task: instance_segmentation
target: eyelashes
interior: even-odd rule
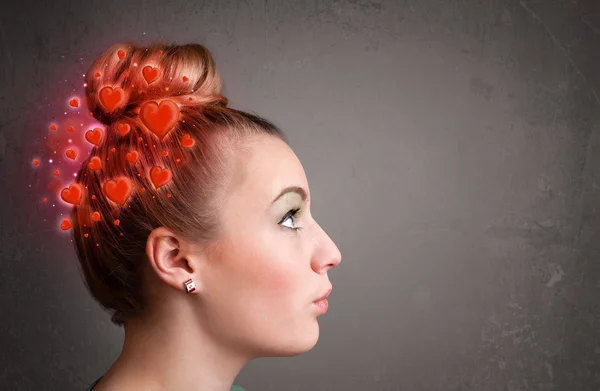
[[[285,214],[278,224],[280,224],[280,225],[290,217],[295,218],[300,210],[300,208],[296,208],[292,209]],[[284,227],[295,231],[299,231],[302,230],[302,227]]]

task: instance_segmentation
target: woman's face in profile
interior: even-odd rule
[[[341,252],[310,214],[310,195],[306,177],[302,165],[290,147],[281,140],[271,137],[262,137],[248,144],[249,153],[236,154],[235,173],[222,206],[223,232],[219,257],[211,262],[201,278],[204,292],[203,303],[212,332],[228,341],[233,341],[238,348],[248,348],[262,356],[292,356],[312,349],[318,340],[319,332],[317,317],[323,312],[313,303],[331,287],[327,272],[341,262]],[[306,191],[306,200],[297,192],[289,192],[274,201],[282,190],[291,186],[298,186]],[[287,213],[299,209],[294,217]]]

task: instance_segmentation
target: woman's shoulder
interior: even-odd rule
[[[230,390],[231,391],[246,391],[241,386],[234,384],[233,384]],[[101,380],[102,376],[100,377],[90,385],[86,391],[92,391],[95,385]]]
[[[86,390],[87,391],[92,391],[92,390],[97,383],[101,380],[102,376],[100,377],[91,384]]]

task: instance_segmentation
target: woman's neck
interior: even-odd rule
[[[222,344],[203,327],[192,321],[163,316],[152,319],[132,320],[125,325],[125,340],[121,354],[105,375],[94,391],[110,391],[113,383],[116,389],[138,389],[162,391],[173,390],[218,391],[229,391],[238,374],[250,359],[239,352],[233,351]],[[103,382],[107,389],[103,389]]]

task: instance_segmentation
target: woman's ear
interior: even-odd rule
[[[164,227],[160,227],[152,231],[149,235],[147,240],[146,253],[148,259],[149,265],[159,279],[168,284],[179,289],[184,289],[184,281],[194,277],[195,270],[198,266],[193,264],[188,258],[189,252],[189,246],[186,245],[185,241],[179,238],[172,232]]]

